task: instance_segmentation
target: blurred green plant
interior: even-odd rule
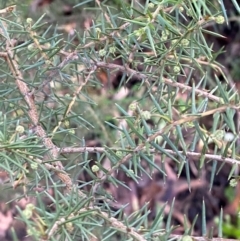
[[[131,180],[138,183],[144,173],[150,177],[157,171],[166,176],[164,165],[168,158],[174,161],[179,176],[185,168],[189,188],[191,179],[189,168],[189,159],[197,157],[199,172],[204,167],[206,160],[213,160],[210,189],[216,173],[216,162],[229,163],[233,166],[228,178],[234,174],[240,158],[235,149],[238,138],[239,129],[234,120],[239,111],[239,96],[235,89],[229,87],[221,65],[216,62],[216,55],[205,39],[206,34],[221,37],[218,33],[208,30],[206,26],[224,23],[227,19],[226,12],[223,2],[203,0],[195,1],[185,0],[167,1],[131,1],[117,1],[116,6],[108,5],[108,1],[87,1],[75,4],[76,9],[92,3],[92,23],[83,33],[73,31],[64,39],[58,27],[51,26],[44,20],[45,14],[37,20],[22,15],[21,8],[6,5],[6,1],[1,3],[5,8],[0,10],[0,59],[1,63],[0,76],[1,80],[0,103],[1,108],[0,129],[0,167],[7,172],[13,189],[20,188],[17,198],[33,196],[37,204],[26,205],[25,209],[18,208],[21,218],[27,226],[27,234],[37,240],[166,240],[172,236],[174,228],[171,224],[174,202],[171,206],[166,223],[164,223],[164,206],[160,207],[153,222],[148,222],[148,204],[144,205],[129,216],[124,215],[124,207],[114,208],[112,196],[104,189],[104,184],[129,188],[116,174],[121,171]],[[137,84],[131,97],[118,97],[116,93],[133,82]],[[88,146],[86,136],[95,133],[105,146]],[[212,128],[205,130],[199,123],[200,118],[213,116]],[[203,201],[202,212],[202,234],[205,239],[207,233],[205,205]],[[223,128],[232,131],[233,137],[232,141],[225,141]],[[192,235],[194,224],[190,227],[184,222],[185,236]],[[111,89],[111,75],[118,81],[116,90]],[[222,237],[222,220],[220,215],[218,236]],[[87,173],[88,179],[78,183],[79,176]],[[185,139],[184,130],[191,131],[191,140]],[[44,205],[44,198],[52,200],[49,208]],[[161,166],[156,163],[155,156],[161,157]],[[212,153],[208,147],[209,142],[215,145]],[[90,153],[97,153],[94,158],[90,157]]]

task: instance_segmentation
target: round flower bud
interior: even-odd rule
[[[122,156],[123,158],[123,152],[121,151],[116,151],[116,155],[121,158]]]
[[[31,44],[29,44],[27,48],[28,48],[29,51],[35,51],[36,48],[35,47],[33,43]]]
[[[217,24],[223,24],[225,22],[225,18],[221,15],[220,15],[216,17],[215,20]]]
[[[181,70],[179,66],[174,66],[173,70],[175,74],[178,74],[180,71]]]
[[[97,33],[101,33],[102,32],[100,28],[96,28],[95,30]]]
[[[141,113],[142,115],[145,120],[149,120],[151,117],[151,113],[148,111],[144,111]]]
[[[113,54],[116,52],[116,47],[115,46],[111,46],[109,49],[109,52]]]
[[[214,132],[214,137],[218,140],[222,140],[223,139],[225,135],[225,131],[223,130],[216,130],[215,134]]]
[[[231,187],[236,187],[238,182],[237,181],[234,177],[233,179],[231,179],[229,184],[230,184]]]
[[[23,216],[27,219],[30,219],[31,218],[33,214],[33,209],[34,211],[35,207],[32,203],[30,203],[26,205],[26,207],[22,212]]]
[[[19,125],[16,127],[16,132],[20,133],[20,134],[24,133],[25,130],[23,126]]]
[[[51,44],[48,42],[44,44],[44,47],[48,49],[51,47]]]
[[[51,65],[53,63],[49,60],[46,60],[45,63],[47,65]]]
[[[67,222],[65,225],[67,231],[70,233],[74,231],[74,227],[72,222]]]
[[[188,46],[189,44],[189,40],[185,39],[182,39],[181,41],[181,45],[184,46]]]
[[[66,120],[64,122],[65,127],[68,128],[70,123],[68,122],[70,121]]]
[[[149,3],[148,6],[148,8],[154,8],[155,4],[153,3]]]
[[[145,34],[145,28],[140,28],[136,30],[133,32],[137,37],[143,36],[141,35]]]
[[[31,163],[30,166],[33,170],[37,170],[38,166],[38,163]]]
[[[31,24],[33,20],[32,18],[27,18],[26,21],[28,24]]]
[[[171,41],[171,44],[174,45],[178,42],[178,39],[175,39]]]
[[[184,10],[184,9],[181,5],[179,8],[179,12],[183,12]]]
[[[132,102],[129,106],[129,110],[134,111],[137,109],[137,102]]]
[[[75,134],[75,130],[73,129],[69,129],[68,132],[73,135]]]
[[[101,49],[100,51],[99,49],[99,56],[103,57],[104,56],[105,56],[107,52],[106,51],[105,49]]]
[[[93,165],[91,169],[93,173],[94,172],[98,172],[99,171],[99,167],[97,165]]]

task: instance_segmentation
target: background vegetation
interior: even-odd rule
[[[0,6],[0,65],[1,97],[0,128],[0,169],[1,191],[0,240],[165,240],[169,239],[197,240],[215,237],[239,238],[239,219],[237,215],[239,203],[238,169],[239,155],[239,111],[238,72],[239,48],[238,19],[239,7],[236,1],[181,0],[147,1],[73,1],[54,0],[17,1],[1,1]]]

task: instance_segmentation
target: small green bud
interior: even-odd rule
[[[106,54],[107,53],[105,49],[101,49],[100,51],[99,49],[99,56],[104,57]]]
[[[223,139],[225,135],[225,131],[223,130],[216,130],[214,134],[214,137],[218,140],[223,140]]]
[[[20,133],[20,134],[24,133],[25,130],[23,126],[19,125],[16,127],[16,132]]]
[[[123,152],[121,151],[116,151],[116,155],[121,158],[123,157]]]
[[[99,167],[97,165],[93,165],[91,169],[93,173],[94,172],[95,173],[99,171]]]
[[[31,163],[30,166],[33,170],[37,170],[38,166],[38,163]]]
[[[237,181],[234,177],[233,179],[231,179],[229,184],[230,184],[231,187],[236,187],[238,182]]]
[[[64,125],[67,129],[68,128],[70,124],[68,120],[66,120],[64,121]]]
[[[113,54],[116,52],[116,47],[115,46],[111,46],[109,49],[109,52]]]
[[[51,46],[52,45],[48,42],[44,44],[44,47],[47,49],[49,49]]]
[[[176,75],[177,74],[180,73],[180,69],[181,70],[179,66],[174,66],[173,71]]]
[[[30,219],[31,218],[33,214],[33,209],[34,211],[35,207],[32,203],[28,203],[30,204],[27,204],[25,209],[22,211],[22,215],[27,219]]]
[[[97,35],[98,40],[99,39],[102,31],[101,30],[100,28],[96,28],[95,30]]]
[[[17,109],[16,112],[18,116],[22,116],[24,113],[21,109]]]
[[[73,135],[75,134],[75,130],[73,129],[69,129],[68,132]]]
[[[151,113],[148,111],[144,111],[141,113],[142,115],[145,120],[149,120],[151,117]]]
[[[134,31],[133,33],[138,37],[143,36],[141,35],[145,34],[145,28],[139,28],[139,29]]]
[[[189,40],[185,39],[182,39],[181,41],[181,45],[184,46],[188,46],[189,44]]]
[[[96,28],[95,30],[97,33],[101,33],[102,32],[100,28]]]
[[[220,15],[216,17],[215,16],[215,20],[217,24],[223,24],[225,22],[225,18],[221,15]]]
[[[184,10],[184,9],[181,5],[179,8],[179,12],[183,12]]]
[[[49,60],[47,60],[46,59],[45,64],[49,66],[50,65],[53,63]]]
[[[137,109],[137,102],[132,102],[129,106],[129,110],[134,111]]]
[[[36,50],[34,49],[36,49],[34,44],[32,43],[33,44],[29,44],[27,48],[28,48],[28,50],[32,52]]]
[[[174,45],[178,42],[178,39],[175,39],[171,41],[171,44]]]
[[[32,18],[27,18],[26,21],[28,24],[31,24],[33,20]]]
[[[151,8],[149,9],[154,8],[155,4],[153,3],[149,3],[148,6],[148,8]]]
[[[66,96],[65,97],[69,98],[70,96],[70,94],[68,93],[64,95]]]
[[[74,231],[74,227],[72,222],[67,222],[65,225],[67,231],[70,233]]]

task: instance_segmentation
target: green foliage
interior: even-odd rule
[[[148,221],[149,212],[147,203],[129,216],[124,215],[124,207],[114,208],[114,197],[104,189],[104,184],[131,189],[117,174],[121,173],[135,183],[139,183],[144,175],[151,177],[157,172],[167,179],[167,172],[164,166],[169,160],[173,161],[178,177],[185,170],[190,190],[191,175],[189,169],[190,160],[196,159],[199,174],[208,160],[213,160],[210,185],[211,189],[217,170],[217,162],[230,163],[233,167],[228,178],[234,175],[240,157],[235,149],[239,131],[234,120],[239,111],[239,97],[234,88],[230,88],[221,66],[216,60],[216,54],[206,39],[206,35],[222,36],[206,27],[224,23],[225,9],[222,1],[201,0],[197,1],[185,0],[143,1],[116,1],[110,6],[107,1],[96,1],[76,1],[76,9],[87,5],[95,17],[90,27],[83,32],[71,33],[65,38],[56,26],[50,26],[43,15],[36,21],[22,15],[21,8],[0,10],[0,59],[1,63],[0,76],[1,81],[0,102],[1,109],[0,124],[0,167],[8,173],[9,177],[7,183],[19,193],[15,199],[31,196],[35,198],[34,204],[28,204],[24,210],[18,207],[21,218],[27,226],[27,233],[35,240],[167,240],[175,229],[171,222],[174,206],[172,202],[166,224],[164,220],[164,205],[158,208],[155,218],[152,222]],[[133,96],[119,99],[116,93],[133,82],[137,83],[133,89]],[[93,133],[98,137],[104,147],[92,147],[87,145],[87,137]],[[202,118],[210,116],[213,120],[211,128],[207,129],[199,123]],[[202,234],[206,236],[206,209],[203,201],[202,222]],[[116,89],[107,89],[112,85],[111,76],[115,76],[118,81]],[[193,227],[184,226],[186,235],[192,235]],[[233,137],[230,141],[226,139],[225,130],[232,133]],[[79,176],[88,176],[86,180],[79,181]],[[47,199],[52,202],[49,206],[43,201]],[[214,145],[213,152],[209,147],[209,143]],[[191,134],[187,139],[184,131]],[[155,158],[160,157],[160,164]]]

